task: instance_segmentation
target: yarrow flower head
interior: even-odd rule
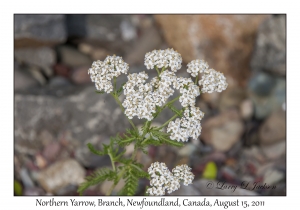
[[[177,179],[182,180],[184,185],[187,186],[190,184],[192,184],[192,180],[193,181],[195,176],[194,175],[191,171],[191,168],[189,167],[185,164],[178,166],[176,166],[172,171],[173,174]]]
[[[174,84],[175,89],[179,90],[179,91],[181,94],[179,101],[183,107],[192,106],[194,106],[195,105],[196,97],[200,95],[200,91],[198,86],[194,84],[194,83],[191,78],[186,78],[180,77],[175,80],[173,84]]]
[[[150,122],[153,118],[153,114],[156,110],[156,106],[161,106],[166,103],[169,97],[173,95],[174,91],[170,86],[174,81],[176,77],[174,73],[167,70],[160,75],[160,80],[157,76],[153,78],[150,83],[145,83],[146,79],[148,79],[148,75],[144,72],[131,74],[128,75],[128,82],[126,82],[123,88],[124,90],[124,94],[126,97],[122,105],[123,105],[125,109],[125,113],[130,120],[136,115],[139,119],[146,119]]]
[[[199,79],[199,86],[202,86],[201,91],[201,92],[205,93],[220,92],[221,92],[227,88],[228,84],[224,75],[221,73],[213,69],[208,69],[203,75],[201,79],[200,81]]]
[[[198,60],[194,60],[187,64],[187,71],[189,74],[190,72],[192,76],[195,77],[200,73],[203,73],[207,71],[209,66],[204,60],[202,60],[196,59]]]
[[[184,185],[192,184],[193,178],[194,180],[194,175],[190,172],[191,168],[190,168],[186,165],[177,166],[170,172],[165,163],[154,162],[156,163],[152,163],[150,167],[148,168],[148,172],[151,178],[150,183],[151,187],[147,189],[147,193],[151,195],[165,195],[165,193],[166,189],[169,194],[179,189],[180,187],[180,181],[184,181]]]
[[[111,82],[112,79],[121,75],[121,73],[126,74],[127,74],[129,67],[129,65],[123,61],[122,57],[117,56],[113,55],[115,56],[107,56],[105,60],[103,61],[97,61],[93,62],[92,67],[88,70],[88,74],[90,74],[90,79],[91,77],[92,82],[95,82],[96,89],[100,91],[105,91],[103,92],[109,93],[113,90],[113,86]]]
[[[158,68],[166,68],[170,67],[173,72],[175,72],[181,68],[182,58],[180,54],[172,49],[168,49],[164,50],[154,50],[151,52],[146,53],[144,63],[148,70],[149,69],[154,69],[155,65]]]
[[[197,139],[201,133],[202,127],[200,122],[204,116],[204,114],[200,109],[199,107],[192,107],[194,106],[187,108],[184,112],[184,116],[180,119],[181,118],[177,118],[175,121],[171,121],[168,125],[167,132],[171,134],[169,138],[173,140],[187,142],[190,136],[193,139]]]

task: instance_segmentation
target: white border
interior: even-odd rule
[[[1,175],[0,205],[2,209],[15,209],[15,207],[24,208],[43,209],[35,206],[35,199],[41,197],[13,197],[13,100],[13,13],[135,13],[139,14],[150,13],[204,13],[208,14],[221,13],[287,13],[287,70],[287,137],[287,160],[288,164],[287,169],[287,197],[239,197],[237,199],[254,200],[262,200],[266,202],[264,209],[270,209],[291,206],[293,210],[298,208],[299,185],[300,181],[298,177],[300,172],[298,164],[299,146],[298,134],[299,126],[297,119],[299,115],[299,71],[299,66],[298,62],[299,58],[299,14],[298,10],[299,6],[291,1],[263,1],[259,0],[243,1],[238,0],[232,1],[192,1],[188,0],[180,1],[164,1],[160,0],[144,1],[130,1],[126,0],[120,1],[66,1],[56,0],[46,1],[29,0],[25,1],[6,1],[2,3],[1,10],[1,34],[0,38],[1,42],[1,73],[2,77],[1,86],[1,114],[2,118],[1,129],[1,146],[2,150],[0,159]],[[101,197],[55,197],[55,199],[64,200],[75,198],[78,200],[96,200]],[[216,199],[223,200],[234,200],[238,197],[209,197],[207,199],[212,200]],[[203,200],[204,197],[190,197],[190,199],[196,199]],[[107,200],[114,200],[118,197],[106,197]],[[70,206],[68,207],[62,207],[59,209],[74,209]],[[167,207],[154,207],[158,209],[162,209]],[[48,199],[52,197],[45,197],[42,199]],[[42,207],[52,209],[55,207]],[[146,199],[158,199],[153,197]],[[180,199],[189,198],[187,197],[181,197]],[[138,197],[135,199],[140,199],[143,197]],[[122,199],[128,199],[123,196]],[[261,209],[259,206],[255,209]]]

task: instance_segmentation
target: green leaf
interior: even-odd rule
[[[119,195],[124,195],[131,196],[135,195],[136,191],[138,187],[139,178],[150,178],[150,175],[146,172],[143,169],[143,165],[138,163],[131,163],[127,165],[126,164],[126,169],[123,177],[125,180],[125,184],[121,191],[120,190]]]
[[[126,82],[124,82],[121,86],[116,92],[119,97],[122,93],[123,89],[123,87]]]
[[[183,147],[184,145],[184,143],[176,141],[177,140],[172,140],[168,138],[162,137],[161,138],[165,144],[166,144],[178,147]]]
[[[139,138],[139,134],[133,129],[127,129],[125,133],[124,133],[122,137],[119,135],[118,134],[115,138],[116,143],[120,146],[123,147],[127,146],[131,143],[135,141],[135,140]]]
[[[207,163],[204,169],[202,176],[205,179],[216,179],[217,175],[217,169],[218,171],[216,164],[213,162],[211,161]]]
[[[144,144],[145,145],[147,145],[160,146],[164,143],[159,139],[157,139],[157,140],[152,138],[151,139],[147,139]]]
[[[99,94],[104,94],[106,92],[104,91],[94,91]]]
[[[162,143],[161,144],[173,145],[172,146],[180,147],[184,146],[184,143],[173,140],[172,140],[168,137],[171,136],[167,133],[165,133],[161,131],[153,129],[154,130],[150,130],[151,134],[155,137],[159,139],[158,140]]]
[[[22,194],[23,189],[21,183],[16,180],[14,180],[14,194],[18,196],[21,196]]]
[[[106,180],[110,180],[108,181],[115,180],[117,177],[117,173],[113,171],[108,168],[103,168],[96,171],[92,174],[91,175],[86,177],[85,179],[86,181],[81,184],[80,185],[77,191],[81,196],[85,190],[91,186],[94,185],[104,182]]]
[[[87,145],[89,149],[92,153],[100,156],[107,155],[108,153],[104,151],[104,152],[96,150],[92,144],[90,143],[87,144]]]
[[[180,117],[182,117],[182,110],[178,110],[173,104],[170,104],[168,107],[176,114]]]
[[[120,162],[122,158],[123,154],[124,155],[126,151],[125,148],[122,152],[117,155],[117,154],[115,154],[116,156],[112,159],[116,162]]]

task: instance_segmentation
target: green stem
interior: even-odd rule
[[[161,108],[163,109],[173,103],[180,98],[181,95],[179,95],[179,96],[170,101]]]
[[[125,167],[124,167],[119,174],[117,178],[117,182],[114,183],[107,192],[106,195],[107,196],[111,195],[111,194],[113,190],[119,182],[119,181],[123,176],[125,172]]]
[[[115,164],[113,160],[113,157],[110,151],[109,151],[108,155],[109,155],[114,172],[115,170],[116,172]]]
[[[168,123],[177,117],[178,117],[178,114],[176,114],[172,117],[160,127],[154,130],[159,130],[166,126],[167,124],[168,126]],[[180,112],[180,115],[183,111],[182,109]]]
[[[133,162],[136,157],[138,149],[139,148],[135,147],[131,157],[131,159]]]
[[[159,77],[160,73],[159,69],[155,66],[155,68],[158,74]]]
[[[117,180],[111,187],[106,194],[107,196],[111,195],[111,194],[113,190],[119,182],[120,180],[123,176],[125,172],[126,168],[124,167],[120,172],[117,178]],[[134,161],[137,154],[137,149],[139,148],[135,147],[134,150],[134,151],[131,157],[132,162]]]
[[[147,140],[151,138],[151,136],[149,136],[149,137],[144,140],[143,140],[141,144],[143,145]]]
[[[195,83],[197,86],[198,79],[198,75],[199,77],[198,73],[195,79]]]
[[[179,96],[170,101],[163,106],[159,112],[154,113],[153,117],[154,115],[154,118],[158,116],[160,113],[161,112],[168,106],[173,103],[180,98],[181,95],[179,95]]]
[[[116,77],[114,77],[114,89],[116,92]]]

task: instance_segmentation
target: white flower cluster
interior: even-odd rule
[[[105,91],[103,92],[109,93],[114,90],[113,89],[113,85],[112,85],[111,81],[114,77],[118,77],[121,73],[127,74],[129,67],[129,65],[123,61],[122,57],[117,56],[113,55],[115,56],[107,56],[105,60],[103,61],[97,61],[93,62],[92,67],[88,70],[88,74],[90,74],[90,79],[91,77],[92,82],[95,82],[96,89],[100,91]]]
[[[151,122],[153,115],[156,111],[156,106],[162,107],[174,93],[175,89],[180,91],[179,101],[184,109],[184,115],[181,119],[177,119],[169,123],[167,131],[170,135],[170,139],[185,142],[190,138],[197,139],[201,132],[202,127],[200,122],[204,114],[198,107],[195,107],[196,97],[200,95],[200,89],[198,85],[194,83],[191,78],[176,77],[175,72],[181,68],[182,59],[180,54],[172,49],[154,50],[145,54],[145,64],[148,69],[159,68],[163,68],[160,74],[152,79],[149,83],[145,83],[149,76],[144,72],[128,74],[128,80],[123,87],[124,91],[125,99],[122,104],[125,110],[125,115],[131,120],[135,115],[140,119],[146,119]],[[88,72],[90,74],[91,80],[95,83],[97,90],[104,91],[108,93],[113,91],[113,86],[111,81],[114,77],[118,77],[121,73],[127,74],[128,70],[128,64],[123,61],[121,57],[115,56],[109,56],[103,61],[98,61],[94,62]],[[208,65],[204,60],[192,60],[188,65],[187,72],[195,77],[200,73],[204,74],[198,83],[201,87],[201,92],[210,93],[215,91],[220,92],[226,89],[228,85],[223,74],[212,69],[208,69]],[[166,70],[169,66],[171,70]]]
[[[204,60],[202,60],[196,59],[198,60],[194,60],[187,64],[188,67],[187,70],[188,73],[191,73],[192,76],[195,77],[200,73],[205,73],[209,66]]]
[[[208,69],[210,70],[207,70],[199,81],[199,85],[202,86],[201,92],[206,93],[211,93],[216,91],[217,92],[221,92],[227,88],[228,84],[224,75],[221,73],[213,69]]]
[[[189,167],[185,164],[182,165],[178,166],[176,166],[172,171],[173,174],[177,179],[182,180],[183,180],[183,184],[186,186],[189,186],[187,185],[192,184],[192,182],[194,179],[194,175],[191,171],[191,168]]]
[[[156,112],[155,111],[156,106],[161,106],[166,103],[166,102],[171,95],[173,95],[174,91],[170,86],[175,78],[175,74],[167,70],[161,74],[160,80],[157,76],[153,78],[150,83],[145,83],[146,79],[148,79],[148,75],[144,72],[131,74],[128,75],[128,80],[123,87],[124,91],[124,94],[126,97],[122,105],[123,105],[125,109],[125,113],[128,118],[131,119],[136,116],[140,119],[146,119],[150,122],[153,118],[152,114]]]
[[[184,181],[184,185],[186,185],[191,184],[194,178],[194,175],[190,172],[191,168],[184,164],[184,165],[177,166],[170,172],[165,163],[164,163],[154,162],[156,163],[152,163],[150,167],[148,168],[148,172],[151,177],[150,185],[151,187],[147,189],[147,193],[151,195],[159,195],[157,196],[165,195],[165,193],[166,189],[169,194],[179,189],[180,187],[180,181]]]
[[[192,139],[197,139],[200,134],[202,129],[201,122],[200,122],[203,117],[204,117],[204,113],[201,111],[199,107],[195,107],[191,106],[191,107],[185,109],[184,114],[184,115],[181,119],[177,118],[175,121],[171,121],[168,125],[167,132],[171,133],[170,138],[170,139],[184,142],[188,141],[189,137],[194,138]]]
[[[195,106],[196,97],[200,95],[200,91],[198,86],[194,84],[194,83],[191,78],[185,78],[179,77],[181,78],[177,78],[174,82],[174,88],[178,90],[179,90],[182,95],[180,96],[179,101],[183,107],[191,106]]]
[[[152,113],[156,112],[155,111],[155,103],[153,103],[153,99],[152,98],[148,93],[152,91],[152,86],[148,83],[144,84],[148,76],[145,72],[142,72],[138,73],[128,74],[128,80],[123,87],[124,91],[124,95],[127,96],[122,104],[125,109],[125,115],[130,119],[134,118],[132,117],[136,115],[139,119],[144,118],[150,120],[153,118]]]
[[[168,49],[164,50],[154,50],[151,52],[146,53],[144,63],[147,68],[148,69],[152,69],[156,66],[158,68],[166,68],[170,67],[173,72],[175,72],[181,68],[182,58],[180,54],[172,49]]]

